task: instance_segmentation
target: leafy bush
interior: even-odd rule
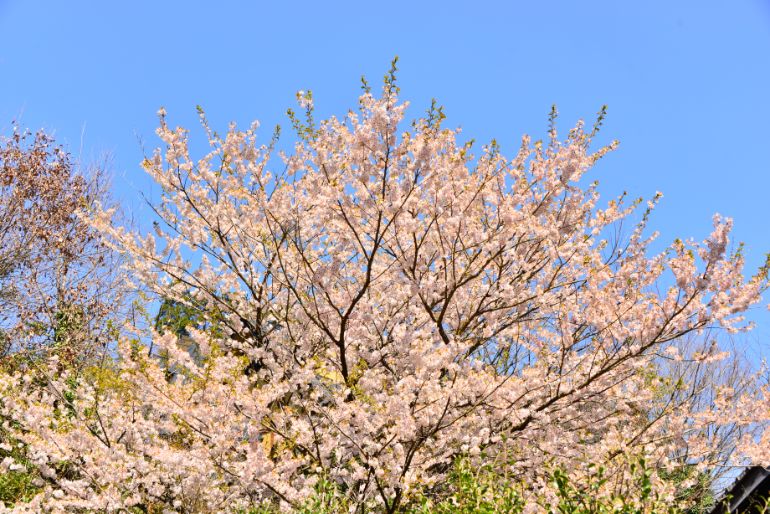
[[[614,478],[605,474],[602,467],[590,466],[593,470],[592,479],[586,483],[579,483],[573,480],[565,470],[557,468],[550,472],[547,493],[534,500],[525,500],[528,484],[501,475],[492,465],[473,466],[468,459],[459,459],[445,482],[433,490],[424,492],[396,511],[405,514],[522,514],[532,512],[555,514],[690,514],[706,511],[701,504],[687,509],[681,506],[691,504],[691,498],[680,496],[674,503],[655,490],[652,478],[653,471],[648,467],[643,459],[630,464],[632,480],[624,489],[609,494],[603,493],[605,484]],[[352,511],[351,506],[344,491],[328,481],[322,481],[317,484],[316,491],[297,512],[301,514],[335,514]],[[276,514],[280,510],[274,505],[266,505],[248,514]],[[355,512],[381,512],[387,510],[381,509]]]

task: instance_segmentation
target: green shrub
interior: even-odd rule
[[[553,493],[548,500],[543,495],[531,501],[531,495],[525,495],[528,485],[502,475],[491,465],[474,467],[466,459],[460,459],[442,486],[424,492],[405,504],[398,512],[402,514],[522,514],[534,506],[536,511],[551,514],[689,514],[703,511],[698,508],[686,509],[676,505],[671,505],[653,489],[652,472],[643,460],[631,465],[632,482],[627,489],[635,494],[608,493],[603,491],[603,487],[611,477],[606,476],[604,468],[595,468],[588,483],[574,483],[565,471],[557,468],[548,474]],[[344,492],[328,481],[318,483],[315,495],[296,511],[301,514],[337,514],[351,512],[351,505]],[[278,512],[276,507],[267,505],[249,512],[249,514],[274,514]],[[365,509],[365,513],[381,513],[382,509]],[[691,503],[690,499],[677,498],[679,504]]]

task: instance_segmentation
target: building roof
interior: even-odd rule
[[[762,508],[770,503],[770,468],[755,466],[746,470],[724,494],[722,498],[710,514],[743,514],[763,512]]]

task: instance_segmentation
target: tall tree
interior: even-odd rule
[[[87,174],[79,174],[69,155],[43,132],[31,134],[14,127],[12,135],[0,142],[0,330],[3,340],[0,358],[28,356],[53,350],[65,362],[74,364],[103,350],[115,329],[107,322],[121,302],[117,255],[110,251],[101,237],[78,213],[90,209],[107,199],[107,185],[103,171],[97,168]]]
[[[153,338],[185,379],[168,381],[163,367],[130,339],[121,344],[120,379],[80,381],[74,388],[64,375],[31,382],[7,375],[1,383],[17,397],[3,412],[22,428],[18,435],[35,453],[45,484],[30,505],[42,508],[157,509],[197,512],[244,509],[272,501],[287,509],[299,506],[321,480],[333,482],[357,510],[398,511],[419,493],[439,489],[456,459],[491,464],[504,475],[527,484],[523,494],[548,497],[547,468],[565,468],[576,480],[593,475],[597,463],[609,471],[596,490],[629,491],[634,485],[627,463],[643,456],[653,463],[652,485],[666,489],[664,470],[687,464],[703,470],[728,455],[714,452],[709,435],[715,427],[739,424],[746,429],[767,418],[767,409],[736,418],[736,406],[762,399],[750,388],[730,389],[682,367],[672,384],[661,363],[680,358],[707,367],[730,356],[723,352],[687,349],[683,338],[708,332],[746,329],[741,313],[757,302],[767,283],[766,269],[744,280],[742,254],[729,251],[730,220],[716,216],[712,233],[703,243],[675,241],[663,252],[651,256],[646,226],[657,196],[646,205],[620,197],[601,206],[596,184],[584,185],[583,175],[615,145],[590,152],[593,134],[580,124],[560,140],[553,125],[546,142],[523,140],[517,155],[508,159],[493,142],[474,157],[471,145],[457,143],[457,131],[442,127],[443,111],[435,105],[406,130],[393,68],[378,99],[365,87],[358,112],[316,123],[310,93],[297,95],[304,115],[289,113],[299,138],[277,174],[268,171],[272,146],[256,144],[256,127],[216,134],[202,117],[212,150],[198,161],[190,156],[186,130],[169,126],[162,110],[158,134],[166,146],[142,163],[163,190],[155,233],[141,236],[112,225],[108,211],[95,221],[129,260],[133,279],[168,301],[187,305],[219,330],[184,329],[201,353],[196,360],[178,346],[173,331]],[[630,221],[640,205],[643,210],[627,239],[612,238],[622,220]],[[734,439],[734,460],[746,457],[740,442]],[[710,394],[685,394],[692,384]]]

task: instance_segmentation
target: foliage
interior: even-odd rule
[[[512,513],[523,512],[525,506],[522,492],[526,484],[518,484],[509,477],[501,476],[491,465],[483,465],[476,469],[472,467],[467,459],[458,459],[451,474],[449,474],[447,482],[439,491],[435,492],[412,503],[423,503],[410,509],[416,514],[447,514],[451,513],[466,514],[476,513],[485,514],[508,512]],[[434,496],[437,500],[432,500],[429,496]]]
[[[411,514],[521,514],[535,510],[555,514],[682,514],[686,512],[653,490],[650,471],[643,460],[630,464],[629,470],[638,494],[630,495],[616,493],[602,494],[605,485],[611,477],[606,477],[602,468],[595,469],[588,483],[575,484],[565,471],[557,468],[551,471],[548,476],[549,483],[545,494],[526,502],[524,492],[531,486],[500,475],[491,465],[472,466],[467,459],[458,459],[442,488],[442,493],[433,500],[426,496],[419,497],[410,504],[402,507],[399,512]],[[327,481],[320,481],[313,494],[297,511],[301,513],[326,514],[349,512],[344,493]],[[277,511],[268,505],[248,512],[251,514],[272,514]]]
[[[17,503],[29,501],[40,489],[34,485],[34,472],[30,471],[30,463],[26,457],[23,446],[16,440],[9,436],[8,431],[0,429],[0,459],[4,464],[4,471],[0,475],[0,505],[12,506]]]
[[[63,361],[79,365],[98,354],[116,337],[116,331],[110,321],[121,302],[117,255],[109,251],[99,233],[80,216],[81,211],[95,208],[98,203],[107,201],[106,183],[103,172],[97,168],[87,176],[78,172],[69,155],[42,131],[33,135],[14,128],[12,136],[0,140],[0,339],[0,364],[18,365],[20,354],[43,354],[53,350]]]

